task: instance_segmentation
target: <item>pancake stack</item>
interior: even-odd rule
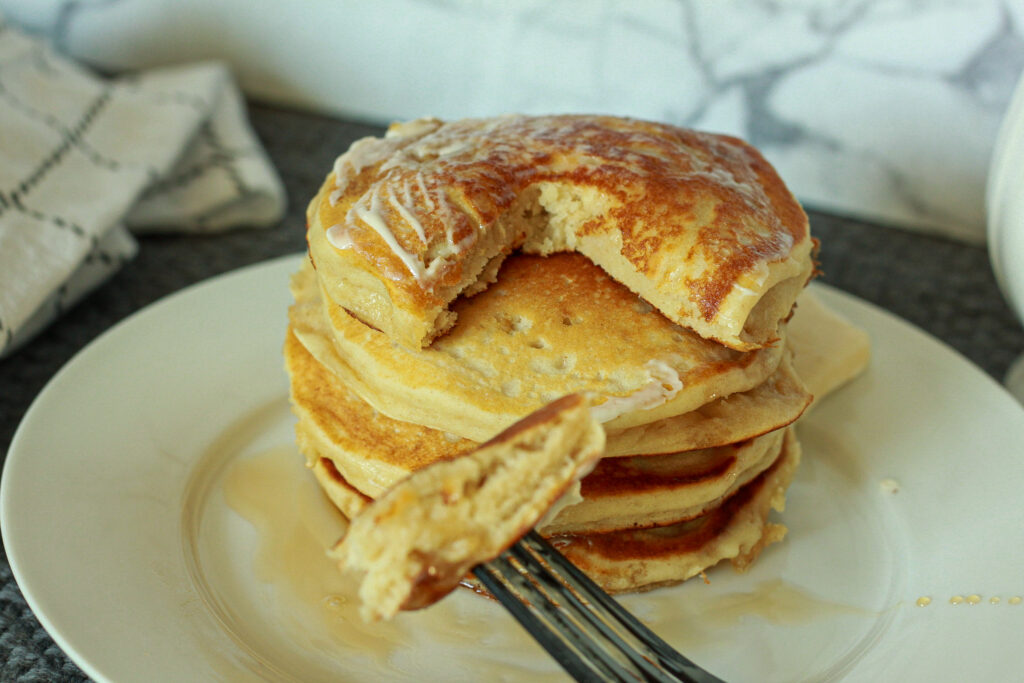
[[[447,122],[430,119],[392,126],[385,137],[363,139],[340,157],[308,210],[309,259],[291,281],[294,298],[284,350],[300,448],[327,495],[349,518],[426,465],[462,457],[523,417],[567,394],[584,394],[607,435],[603,458],[539,525],[539,531],[609,592],[632,591],[683,581],[726,559],[742,570],[786,530],[768,519],[770,509],[780,510],[801,453],[792,426],[812,402],[811,390],[826,392],[859,371],[866,361],[867,339],[811,299],[790,323],[795,303],[813,273],[813,245],[805,215],[766,161],[741,140],[628,119],[583,116],[515,117]],[[825,333],[836,352],[814,352]]]

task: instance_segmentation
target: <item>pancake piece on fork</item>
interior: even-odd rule
[[[555,401],[528,416],[469,453],[453,459],[436,462],[403,479],[353,517],[348,532],[332,552],[342,568],[360,573],[361,614],[369,620],[391,617],[400,610],[425,608],[454,589],[474,565],[495,558],[534,526],[577,479],[585,474],[602,454],[605,433],[593,419],[586,400],[576,393]]]

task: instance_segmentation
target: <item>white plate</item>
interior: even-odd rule
[[[318,549],[336,523],[322,507],[294,449],[280,354],[289,295],[286,280],[299,258],[290,257],[230,274],[174,295],[116,326],[85,349],[54,378],[29,410],[12,443],[2,479],[2,528],[11,565],[28,602],[57,643],[90,675],[100,680],[292,679],[297,680],[536,680],[561,674],[496,605],[463,592],[379,629],[344,620],[352,605],[339,603],[337,577]],[[818,286],[825,299],[871,332],[876,347],[870,371],[819,406],[801,427],[805,456],[783,517],[791,534],[742,576],[725,567],[710,572],[710,586],[697,581],[623,600],[681,649],[728,680],[1005,680],[1018,677],[1024,606],[1012,597],[1024,595],[1024,412],[999,386],[952,351],[899,320],[841,293]],[[235,509],[253,518],[263,502],[238,499],[245,490],[264,498],[276,521],[249,523]],[[979,600],[950,604],[954,595]]]

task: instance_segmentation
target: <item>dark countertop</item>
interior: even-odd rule
[[[115,323],[168,294],[196,282],[239,267],[304,249],[304,209],[336,156],[357,138],[382,131],[380,127],[255,105],[251,109],[252,122],[284,180],[290,201],[287,217],[271,230],[242,230],[220,235],[173,235],[140,237],[140,254],[115,277],[84,300],[22,350],[0,362],[0,453],[6,454],[18,423],[41,388],[75,353]],[[822,241],[821,262],[823,281],[879,305],[936,336],[999,380],[1016,357],[1024,351],[1024,331],[999,295],[985,249],[810,210],[812,232]],[[5,551],[0,563],[0,681],[77,681],[86,679],[45,633],[27,606],[12,577]]]

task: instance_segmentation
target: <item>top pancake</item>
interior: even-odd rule
[[[737,139],[636,120],[593,116],[506,117],[445,122],[432,119],[392,126],[384,139],[362,139],[340,158],[308,208],[308,247],[328,297],[359,319],[407,347],[420,348],[453,325],[456,314],[448,307],[460,294],[482,290],[506,255],[517,248],[536,253],[579,251],[675,322],[739,351],[759,348],[778,339],[777,328],[812,271],[812,244],[805,215],[772,168],[756,150]]]

